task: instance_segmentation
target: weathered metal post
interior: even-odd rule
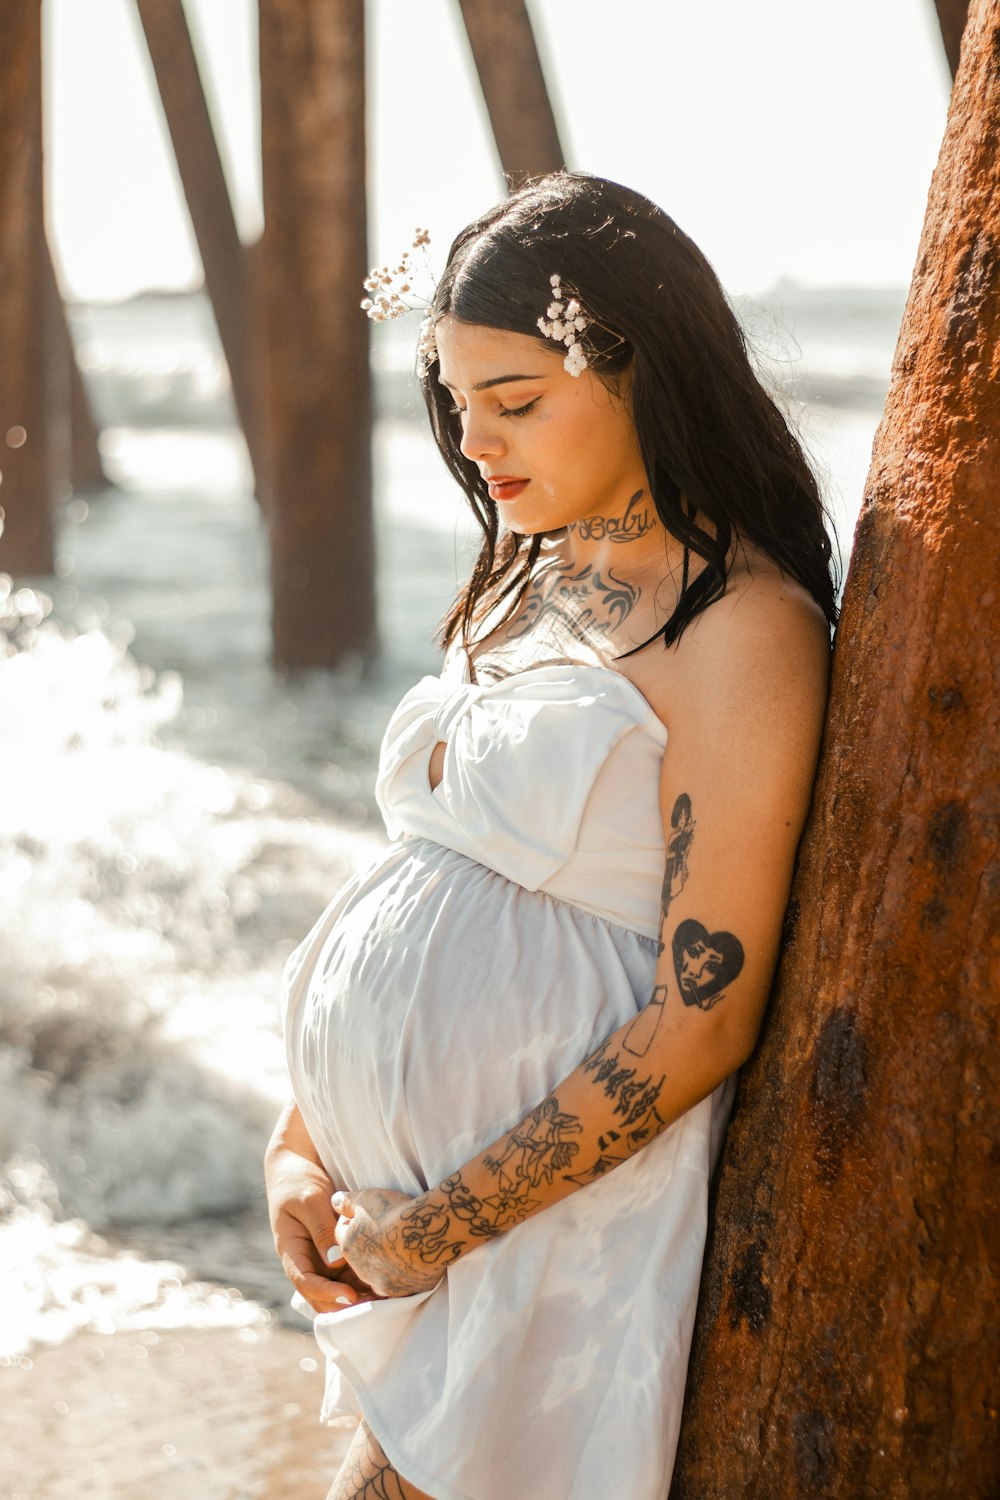
[[[0,364],[0,502],[4,524],[0,545],[0,568],[13,575],[52,573],[54,554],[48,414],[45,251],[43,219],[41,105],[41,0],[12,0],[5,8],[0,63]]]
[[[202,263],[206,289],[211,302],[232,385],[234,400],[256,477],[258,495],[263,497],[262,475],[266,468],[257,404],[253,362],[258,354],[252,334],[252,310],[248,294],[246,257],[240,241],[191,38],[181,0],[136,0],[147,42]]]
[[[371,406],[367,321],[359,306],[367,270],[364,108],[364,0],[260,0],[260,44],[265,228],[256,267],[261,294],[266,354],[266,401],[274,476],[269,516],[272,568],[274,661],[280,667],[331,666],[372,655],[376,642],[370,438]]]
[[[1000,1091],[1000,880],[997,727],[1000,717],[1000,165],[1000,0],[974,0],[857,533],[837,645],[826,744],[794,892],[788,935],[765,1035],[744,1079],[720,1170],[672,1500],[798,1500],[807,1495],[852,1500],[996,1500],[1000,1470]]]
[[[524,0],[458,0],[483,91],[502,168],[514,188],[527,176],[558,170],[566,163]]]

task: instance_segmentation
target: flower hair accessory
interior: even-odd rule
[[[364,282],[365,291],[370,294],[359,303],[371,321],[378,322],[388,321],[413,310],[416,304],[406,299],[413,296],[414,269],[410,256],[410,250],[422,249],[427,263],[426,247],[429,243],[429,232],[425,229],[417,228],[410,249],[404,253],[399,264],[392,270],[388,265],[372,268]],[[425,365],[438,358],[432,320],[427,315],[421,324],[418,348]],[[425,271],[433,282],[433,277],[428,264]],[[429,299],[421,298],[422,305],[429,306]]]
[[[577,297],[564,297],[560,276],[555,274],[550,277],[553,299],[547,310],[547,318],[539,317],[536,324],[545,336],[566,345],[568,352],[563,362],[565,371],[577,378],[589,364],[579,338],[593,320],[585,315]]]

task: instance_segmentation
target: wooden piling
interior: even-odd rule
[[[266,348],[266,405],[274,477],[269,517],[273,598],[273,654],[278,668],[330,666],[369,658],[376,644],[370,439],[371,403],[367,320],[359,306],[367,273],[364,108],[364,0],[259,0],[265,230],[257,261]]]
[[[257,352],[251,333],[253,307],[250,302],[245,251],[240,241],[182,0],[135,0],[146,39],[203,268],[206,291],[211,302],[231,382],[237,414],[254,468],[258,496],[266,502],[262,477],[266,470],[252,362]]]
[[[0,47],[0,358],[0,506],[3,512],[3,530],[0,539],[0,569],[12,575],[50,574],[54,569],[54,542],[51,503],[50,451],[47,430],[45,243],[43,221],[41,88],[41,0],[9,0],[4,10],[3,43]]]
[[[935,0],[937,14],[946,55],[953,79],[957,73],[959,64],[961,41],[967,18],[969,0]]]
[[[1000,1197],[996,1144],[1000,1136],[1000,868],[996,731],[1000,716],[1000,507],[1000,69],[1000,0],[974,0],[860,518],[838,635],[825,749],[788,918],[786,943],[763,1039],[744,1076],[719,1175],[672,1500],[868,1500],[995,1500],[1000,1472]]]
[[[61,480],[67,477],[74,490],[90,490],[107,487],[109,481],[104,471],[99,448],[97,427],[90,401],[80,373],[63,302],[47,243],[44,250],[44,271],[48,304],[50,412],[56,402],[60,407],[68,403],[68,411],[56,411],[57,420],[69,422],[65,443],[58,445],[62,461],[55,471]]]
[[[524,0],[458,0],[482,88],[502,168],[514,188],[526,177],[556,170],[566,163],[546,85],[537,47]]]

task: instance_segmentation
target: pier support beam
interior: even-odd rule
[[[46,245],[44,260],[44,269],[48,302],[49,358],[57,365],[54,371],[50,362],[49,377],[53,401],[69,402],[67,443],[60,446],[62,463],[57,471],[61,479],[68,476],[74,489],[91,490],[107,487],[109,482],[103,468],[98,441],[98,432],[92,409],[77,362],[64,305],[50,254]],[[65,422],[65,411],[59,411],[58,416]]]
[[[502,168],[515,189],[526,177],[557,170],[566,164],[533,33],[524,0],[458,0],[485,99]]]
[[[838,636],[824,753],[788,917],[786,942],[765,1032],[743,1080],[719,1173],[672,1500],[800,1500],[804,1496],[909,1500],[995,1500],[1000,1469],[1000,1186],[995,1149],[1000,1135],[1000,878],[996,736],[1000,715],[1000,506],[1000,52],[1000,0],[974,0],[860,517]]]
[[[4,12],[2,45],[0,49],[0,352],[0,508],[3,512],[3,530],[0,539],[0,569],[12,575],[50,574],[54,568],[51,461],[48,427],[47,335],[46,251],[43,221],[41,88],[41,0],[8,0]]]
[[[945,50],[953,80],[957,73],[959,65],[961,41],[966,22],[970,0],[935,0],[938,19]]]
[[[365,165],[364,0],[259,0],[265,229],[255,267],[263,310],[266,402],[273,480],[268,511],[272,566],[274,663],[281,668],[332,666],[371,656],[376,643],[371,465],[371,400],[367,320],[359,307],[367,269]]]
[[[203,268],[206,291],[210,299],[229,372],[238,417],[254,469],[258,494],[266,505],[261,479],[266,467],[257,408],[255,370],[256,342],[253,336],[253,308],[249,294],[246,255],[240,241],[182,0],[135,0],[146,39]]]

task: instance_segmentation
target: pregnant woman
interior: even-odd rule
[[[752,371],[736,321],[708,261],[666,214],[640,195],[600,178],[563,172],[536,181],[475,221],[456,238],[420,338],[421,378],[436,441],[484,531],[480,556],[441,625],[442,673],[419,680],[393,712],[381,748],[376,790],[391,847],[343,888],[287,963],[284,978],[287,1053],[295,1101],[277,1124],[266,1164],[276,1246],[328,1360],[324,1417],[358,1413],[358,1431],[328,1500],[431,1496],[436,1500],[665,1500],[672,1472],[706,1231],[708,1189],[739,1068],[754,1048],[775,961],[797,845],[808,808],[824,712],[834,599],[830,545],[815,482],[794,435]],[[370,312],[395,312],[392,294],[375,278]]]

